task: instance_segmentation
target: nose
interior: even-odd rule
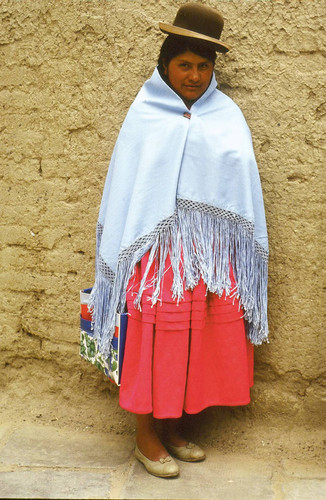
[[[191,72],[189,76],[190,80],[195,83],[199,81],[200,77],[198,70],[196,67],[193,67]]]

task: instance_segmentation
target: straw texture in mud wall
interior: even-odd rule
[[[76,404],[85,404],[85,395],[103,400],[108,384],[101,375],[79,358],[79,289],[92,285],[94,275],[95,229],[100,199],[110,157],[121,123],[140,86],[152,73],[164,35],[158,29],[158,21],[172,22],[180,1],[162,0],[71,0],[64,2],[33,0],[3,0],[0,5],[0,100],[1,104],[0,149],[2,180],[1,260],[2,264],[1,353],[1,382],[7,394],[56,394]],[[318,426],[322,421],[322,408],[325,403],[325,341],[322,303],[323,285],[322,261],[325,255],[323,236],[325,178],[322,162],[325,151],[325,100],[323,88],[325,81],[325,4],[319,1],[281,0],[211,0],[206,3],[219,9],[225,17],[224,41],[234,47],[226,56],[218,55],[216,73],[220,88],[240,105],[251,129],[262,182],[270,241],[269,304],[270,342],[256,349],[256,376],[249,413],[253,419],[263,419],[267,416]],[[117,405],[117,392],[113,392],[107,405],[109,415],[123,414]]]

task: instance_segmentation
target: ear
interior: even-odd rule
[[[168,76],[168,67],[165,62],[164,60],[163,62],[162,66],[163,64],[164,75],[167,76]]]

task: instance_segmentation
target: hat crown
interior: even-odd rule
[[[201,40],[210,44],[212,44],[217,52],[225,53],[232,47],[219,40],[224,26],[224,22],[222,14],[215,9],[206,5],[199,3],[189,2],[180,6],[174,21],[172,24],[161,22],[159,24],[160,29],[165,33]]]
[[[174,21],[172,25],[182,28],[214,38],[220,39],[224,24],[223,16],[216,10],[206,5],[190,2],[180,6]]]

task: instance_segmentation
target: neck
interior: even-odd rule
[[[192,105],[197,101],[195,100],[199,100],[198,99],[189,101],[189,100],[184,99],[180,96],[183,101],[188,109],[190,110]]]

